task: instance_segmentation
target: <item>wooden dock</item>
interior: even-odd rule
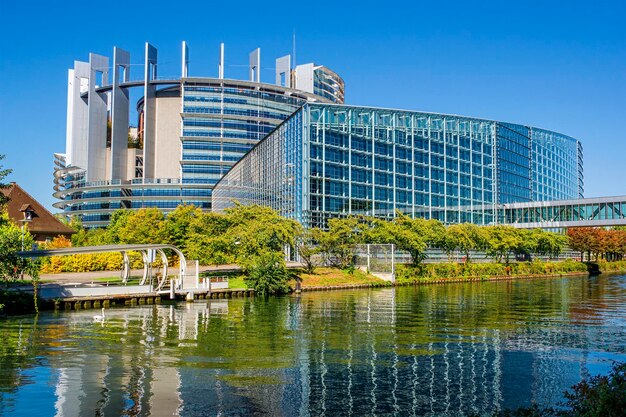
[[[72,297],[42,300],[42,307],[53,308],[57,310],[75,310],[127,305],[131,306],[142,305],[160,304],[163,301],[188,301],[210,299],[225,299],[250,297],[254,296],[254,289],[217,289],[210,291],[206,289],[195,289],[175,293],[174,299],[171,299],[169,291],[148,293],[132,294],[133,293],[124,294]]]

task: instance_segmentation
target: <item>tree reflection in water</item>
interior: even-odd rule
[[[44,313],[39,316],[4,319],[0,324],[3,341],[0,348],[0,414],[53,414],[61,416],[102,415],[204,415],[208,414],[313,415],[462,415],[536,403],[553,405],[561,399],[561,392],[587,375],[610,370],[610,359],[625,360],[626,332],[626,276],[575,278],[307,293],[295,298],[210,300],[183,304],[108,309],[106,323],[93,323],[91,311]],[[32,392],[42,393],[33,399]]]

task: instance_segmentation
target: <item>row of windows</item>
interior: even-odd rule
[[[324,197],[315,195],[311,196],[309,201],[310,209],[314,211],[322,210],[336,213],[341,212],[348,212],[350,206],[353,211],[364,210],[370,210],[373,206],[378,209],[389,210],[392,215],[395,209],[401,209],[404,208],[410,210],[413,203],[411,200],[411,195],[398,192],[395,204],[392,202],[393,198],[385,189],[377,190],[376,196],[374,201],[366,199],[349,199],[345,198],[328,196]],[[433,208],[454,207],[465,208],[469,209],[472,205],[470,200],[459,199],[434,195],[430,196],[415,194],[415,205],[424,208]],[[478,207],[483,207],[479,204],[473,204]]]
[[[404,136],[406,140],[402,141],[396,140],[395,145],[396,157],[409,158],[412,149],[421,150],[443,155],[457,156],[458,152],[469,151],[491,154],[492,148],[490,144],[464,137],[460,138],[459,143],[446,143],[434,133],[428,136],[428,132],[418,132],[412,140],[409,136]],[[321,125],[311,127],[311,142],[343,148],[372,153],[372,134],[366,129],[362,132],[352,132],[352,137],[347,133],[334,132]],[[376,133],[381,133],[374,129],[374,152],[378,155],[394,156],[394,144],[390,142],[382,142]],[[389,129],[384,129],[385,135]]]
[[[143,197],[146,196],[201,196],[207,193],[205,189],[177,188],[128,188],[121,192],[120,190],[102,191],[79,192],[68,195],[69,200],[86,200],[104,198]]]
[[[195,118],[185,117],[183,120],[183,127],[202,127],[225,128],[244,130],[259,130],[268,131],[274,128],[274,125],[266,122],[252,120],[246,121],[224,119],[200,118]]]
[[[133,209],[146,208],[155,207],[161,209],[174,209],[183,203],[180,201],[163,201],[147,200],[145,201],[135,201],[131,204]],[[199,208],[206,209],[210,209],[211,205],[210,201],[185,201],[185,204],[192,204]]]
[[[203,153],[199,154],[191,153],[186,153],[184,152],[182,157],[183,161],[216,161],[237,162],[241,158],[241,154],[223,154],[211,152],[212,153]]]
[[[302,105],[306,100],[282,94],[276,94],[263,91],[254,90],[243,88],[228,88],[196,86],[190,86],[186,85],[184,89],[185,97],[193,95],[190,93],[214,93],[210,95],[221,94],[230,94],[236,96],[244,96],[284,103],[296,106]],[[202,94],[196,94],[197,96]]]
[[[188,137],[205,137],[216,138],[237,139],[260,140],[267,134],[263,132],[242,131],[202,130],[197,130],[183,129],[183,136]]]
[[[237,152],[242,154],[245,153],[254,146],[251,144],[244,144],[225,142],[202,141],[198,141],[184,140],[182,145],[183,151],[190,150],[205,150],[214,151]]]
[[[485,165],[480,163],[481,159],[476,159],[474,165],[467,160],[451,159],[444,159],[438,156],[431,156],[429,164],[428,155],[416,155],[416,159],[415,164],[411,162],[405,162],[388,158],[375,157],[373,163],[375,169],[383,171],[396,172],[403,174],[410,174],[413,166],[423,175],[428,172],[428,167],[441,168],[446,168],[451,171],[457,171],[464,174],[474,173],[476,175],[481,175],[481,172],[486,171],[492,172],[489,168],[485,169]],[[372,154],[366,154],[352,153],[351,157],[345,150],[341,150],[326,148],[325,157],[325,161],[343,164],[348,164],[354,167],[372,168]],[[311,160],[322,160],[321,153],[321,148],[312,145],[311,150]],[[492,158],[484,158],[489,160]]]
[[[310,104],[311,124],[322,122],[330,125],[345,126],[349,124],[354,127],[359,126],[367,127],[373,125],[377,127],[388,127],[396,130],[409,129],[422,130],[441,131],[445,128],[447,132],[464,135],[483,136],[490,135],[494,122],[463,118],[452,116],[450,117],[407,112],[353,108],[347,109],[327,107],[320,105]]]
[[[240,109],[228,108],[216,108],[192,106],[185,105],[183,108],[183,112],[193,114],[213,114],[236,115],[251,117],[255,117],[271,119],[284,120],[289,116],[289,114],[272,112],[255,109],[248,109],[244,108]]]
[[[183,175],[186,174],[196,173],[197,174],[223,174],[229,170],[230,166],[216,165],[199,165],[183,164],[182,169]]]
[[[405,170],[388,171],[382,172],[370,169],[363,169],[356,166],[351,167],[344,165],[337,165],[329,163],[323,164],[322,162],[312,161],[310,165],[310,176],[317,177],[325,176],[332,179],[347,180],[351,179],[352,181],[368,183],[372,183],[372,175],[374,175],[378,182],[378,178],[385,178],[384,182],[391,184],[394,177],[399,178],[403,175],[412,175],[408,168]],[[421,166],[415,166],[415,172],[412,176],[428,179],[443,181],[453,184],[459,183],[469,184],[472,177],[476,180],[491,181],[492,175],[492,169],[476,165],[470,173],[467,166],[464,171],[457,170],[455,166],[447,171],[443,168],[419,165]],[[517,177],[507,177],[514,181],[522,181]]]
[[[484,188],[454,187],[439,183],[432,183],[430,193],[428,189],[428,184],[421,184],[421,188],[416,187],[412,189],[400,189],[396,188],[395,192],[403,196],[401,200],[410,200],[413,194],[422,196],[435,195],[466,199],[470,201],[473,199],[480,203],[491,200],[492,192]],[[372,198],[373,192],[372,190],[376,190],[376,199],[380,199],[378,195],[385,195],[384,200],[393,195],[394,189],[392,188],[355,184],[351,185],[343,182],[329,181],[325,182],[323,189],[320,180],[316,181],[312,178],[310,188],[311,194],[322,194],[334,196],[340,196],[356,198]]]

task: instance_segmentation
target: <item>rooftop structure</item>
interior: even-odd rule
[[[33,236],[35,242],[41,243],[49,241],[58,236],[63,236],[68,238],[76,232],[71,228],[64,224],[55,217],[36,200],[18,185],[13,182],[4,188],[0,188],[0,193],[6,196],[9,200],[6,207],[9,218],[19,227],[24,226]]]
[[[249,80],[226,79],[224,72],[224,44],[220,45],[217,66],[218,78],[189,77],[189,46],[183,41],[180,78],[159,79],[157,49],[146,42],[143,70],[140,78],[131,78],[131,62],[129,53],[117,47],[113,48],[113,59],[91,53],[88,62],[75,61],[74,68],[69,70],[66,151],[55,155],[55,207],[62,209],[65,216],[78,215],[86,227],[105,227],[113,211],[123,208],[130,209],[156,207],[166,212],[173,210],[178,204],[192,204],[210,211],[212,188],[234,163],[279,124],[306,102],[344,103],[344,83],[340,76],[323,66],[308,64],[292,67],[290,55],[275,60],[275,85],[260,81],[261,51],[257,48],[249,54]],[[136,104],[137,121],[131,126],[130,92],[137,88],[143,95]]]

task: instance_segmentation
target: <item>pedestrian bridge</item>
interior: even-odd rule
[[[519,228],[558,228],[581,227],[598,227],[626,225],[626,196],[617,196],[554,201],[512,203],[499,206],[499,215],[500,223],[510,225]]]
[[[187,271],[187,262],[183,253],[175,246],[167,244],[121,244],[117,245],[113,245],[91,246],[29,251],[18,252],[18,255],[25,258],[35,258],[51,256],[60,256],[114,252],[120,252],[123,258],[122,270],[121,273],[122,284],[126,285],[130,276],[130,261],[128,255],[128,251],[138,252],[142,255],[143,265],[143,275],[139,284],[140,286],[149,285],[151,291],[161,291],[168,280],[168,260],[164,250],[170,250],[176,253],[179,258],[178,276],[175,285],[177,290],[182,290],[184,286],[185,280],[188,276]],[[163,272],[157,276],[153,273],[151,265],[159,254],[162,262]],[[196,264],[195,273],[191,279],[196,282],[193,286],[198,287],[198,268]]]

